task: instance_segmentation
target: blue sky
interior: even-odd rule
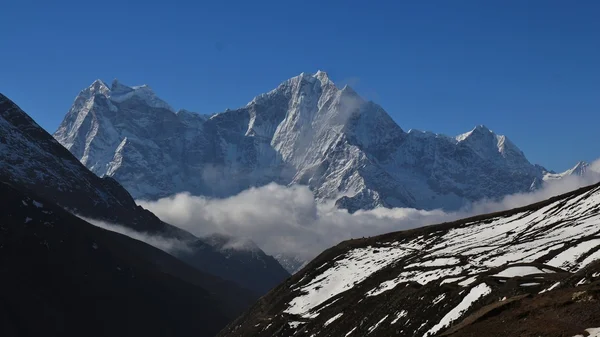
[[[0,22],[1,52],[0,91],[12,99],[50,132],[55,130],[78,92],[98,77],[109,82],[114,78],[131,85],[146,83],[174,107],[206,113],[242,106],[258,94],[272,89],[284,80],[303,72],[327,71],[336,84],[351,84],[361,95],[382,105],[405,131],[412,128],[454,135],[467,131],[477,124],[483,124],[513,140],[532,161],[556,170],[566,169],[580,160],[592,160],[600,156],[600,1],[509,0],[495,1],[281,1],[62,1],[10,0],[3,4],[3,18]]]

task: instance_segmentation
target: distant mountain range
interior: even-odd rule
[[[183,110],[175,111],[147,86],[128,87],[115,80],[110,86],[99,79],[80,93],[53,136],[89,169],[100,177],[112,177],[120,183],[137,199],[153,200],[186,191],[196,195],[219,197],[230,196],[250,187],[271,183],[308,185],[319,201],[334,200],[338,206],[353,211],[381,206],[454,210],[484,198],[491,199],[539,188],[546,180],[582,172],[575,168],[560,175],[529,162],[521,150],[507,138],[481,126],[456,137],[412,130],[405,133],[377,103],[365,100],[349,87],[338,88],[323,71],[312,74],[302,74],[285,81],[272,91],[256,97],[244,107],[210,115],[202,115]]]

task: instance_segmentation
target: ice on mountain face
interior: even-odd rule
[[[302,184],[310,187],[319,201],[336,200],[338,206],[353,211],[381,206],[455,210],[475,200],[499,198],[508,194],[527,191],[544,177],[542,170],[528,162],[521,151],[505,137],[494,133],[482,125],[456,138],[430,133],[404,132],[379,105],[366,101],[350,87],[337,88],[324,71],[313,74],[303,73],[284,82],[270,92],[257,96],[244,107],[207,116],[181,110],[176,113],[147,86],[130,87],[114,80],[110,88],[100,80],[80,93],[55,135],[56,139],[97,175],[114,177],[137,199],[153,200],[186,191],[196,195],[227,197],[253,186],[260,186],[274,181],[281,184]],[[126,147],[121,146],[126,138]]]

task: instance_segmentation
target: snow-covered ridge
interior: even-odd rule
[[[376,336],[402,335],[413,336],[435,336],[456,325],[476,309],[524,293],[545,293],[561,286],[561,282],[600,259],[600,184],[519,210],[465,220],[455,224],[432,226],[405,233],[399,232],[368,239],[345,242],[318,257],[290,282],[282,286],[272,293],[273,298],[266,298],[261,305],[264,311],[256,313],[272,326],[257,336],[366,335],[376,324],[378,332]],[[279,326],[287,319],[305,322],[301,328],[293,328],[278,332]],[[252,332],[252,327],[243,325],[254,321],[252,315],[241,319],[237,331]],[[590,283],[589,278],[583,278],[578,284]],[[237,336],[233,330],[221,336]],[[284,306],[284,311],[270,310]],[[598,279],[600,273],[595,273],[593,277]],[[259,322],[257,329],[265,328]]]
[[[580,161],[572,168],[560,173],[556,173],[550,172],[546,173],[543,177],[544,181],[550,181],[562,179],[566,177],[573,176],[584,176],[590,172],[599,174],[600,172],[597,167],[592,167],[592,165],[584,161]]]
[[[106,94],[111,101],[118,102],[123,102],[134,97],[139,99],[148,105],[155,108],[161,108],[169,110],[173,112],[176,111],[164,101],[157,97],[153,90],[148,85],[134,86],[130,87],[120,83],[116,78],[112,83],[110,90]]]

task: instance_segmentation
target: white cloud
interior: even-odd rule
[[[229,198],[216,199],[194,196],[184,193],[155,201],[137,201],[140,205],[150,210],[163,220],[186,230],[198,236],[204,236],[216,233],[225,234],[241,238],[249,238],[258,244],[266,253],[274,255],[280,253],[305,259],[313,258],[323,250],[347,239],[376,235],[459,219],[469,216],[513,208],[536,202],[600,181],[600,173],[591,172],[586,177],[570,177],[546,184],[544,188],[535,192],[510,195],[499,201],[484,201],[476,203],[468,210],[449,212],[438,210],[427,211],[407,208],[397,208],[391,209],[381,208],[350,214],[346,211],[335,208],[332,203],[318,205],[309,189],[304,186],[283,186],[272,183],[262,187],[249,189]],[[600,161],[596,161],[591,167],[600,167]]]
[[[127,236],[133,239],[141,241],[171,254],[175,254],[182,252],[190,251],[190,247],[184,242],[180,240],[172,238],[166,238],[161,236],[135,231],[129,228],[119,225],[109,223],[99,220],[91,219],[76,215],[78,217],[95,226],[111,231]]]

